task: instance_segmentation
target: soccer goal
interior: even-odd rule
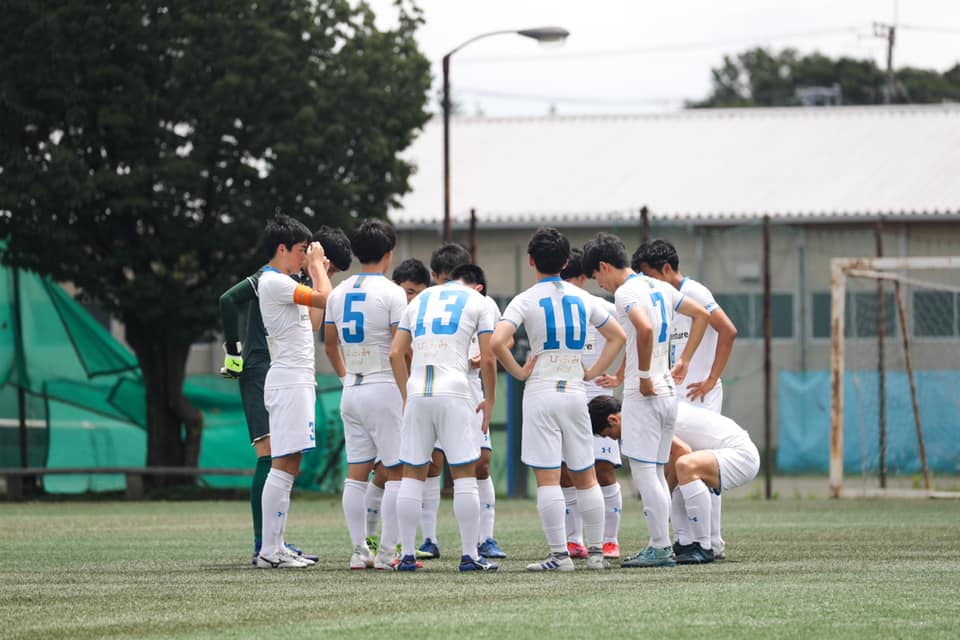
[[[839,258],[831,260],[831,378],[832,388],[831,419],[830,484],[834,497],[960,497],[960,257],[910,257],[906,258]]]

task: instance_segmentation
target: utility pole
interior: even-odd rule
[[[893,69],[893,51],[895,43],[896,25],[892,25],[875,21],[873,25],[874,31],[874,36],[886,39],[887,43],[887,53],[886,84],[884,94],[884,104],[889,104],[893,101],[893,97],[895,89],[895,83]]]

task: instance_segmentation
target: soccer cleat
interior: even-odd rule
[[[283,550],[271,557],[261,555],[258,556],[256,565],[258,568],[269,569],[298,568],[305,568],[313,565]]]
[[[574,558],[588,558],[588,551],[587,547],[580,543],[572,542],[567,542],[567,548],[569,557]]]
[[[369,549],[364,545],[356,545],[353,550],[350,561],[350,570],[362,570],[374,567],[374,559]]]
[[[527,570],[534,572],[548,572],[555,571],[564,572],[575,571],[574,563],[567,553],[556,554],[552,553],[542,562],[532,563],[527,565]]]
[[[379,536],[368,536],[365,541],[367,547],[371,553],[376,553],[378,549],[379,543]]]
[[[425,559],[440,559],[440,551],[437,544],[429,538],[426,538],[418,550],[424,554],[430,554],[428,555],[424,555],[418,554],[418,557],[421,557]]]
[[[319,556],[314,554],[309,554],[304,552],[300,549],[291,544],[284,542],[284,547],[290,554],[299,558],[304,561],[308,562],[310,564],[316,564],[319,560]]]
[[[721,542],[721,543],[713,543],[714,561],[721,561],[726,559],[725,550],[725,543]]]
[[[393,562],[394,570],[398,569],[401,559],[399,553],[395,558]],[[423,562],[419,560],[415,560],[415,565],[417,569],[422,569],[424,566]]]
[[[594,570],[602,570],[610,568],[610,562],[600,553],[591,553],[588,557],[586,565],[587,569]]]
[[[603,544],[602,553],[603,557],[609,559],[620,559],[620,549],[618,543],[610,541]]]
[[[422,568],[422,563],[417,562],[414,555],[404,555],[399,561],[396,567],[396,571],[411,572],[418,570],[416,569]]]
[[[694,547],[695,543],[686,544],[682,544],[678,541],[675,541],[672,546],[673,552],[676,557],[680,555],[691,551]]]
[[[381,571],[395,571],[397,560],[394,554],[390,552],[385,552],[383,548],[381,548],[374,557],[373,569]]]
[[[430,552],[423,551],[420,549],[415,549],[415,556],[418,560],[429,559],[434,558],[434,555]]]
[[[499,567],[498,564],[490,562],[482,557],[475,559],[468,555],[462,555],[459,567],[459,572],[482,571],[497,571]]]
[[[684,565],[687,564],[705,564],[714,561],[714,552],[710,549],[703,549],[699,543],[695,542],[690,545],[688,549],[681,553],[677,554],[675,558],[676,564]]]
[[[672,567],[676,565],[672,547],[656,548],[648,547],[636,555],[621,562],[621,568]]]
[[[478,545],[478,555],[484,558],[491,558],[502,559],[507,557],[505,553],[499,547],[496,541],[491,538],[488,538]]]

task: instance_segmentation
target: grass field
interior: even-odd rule
[[[288,539],[324,555],[318,567],[299,571],[263,571],[249,567],[248,505],[242,502],[50,502],[0,505],[0,536],[4,544],[0,573],[0,638],[374,638],[604,638],[627,637],[662,638],[957,638],[960,634],[960,501],[846,501],[788,498],[767,502],[741,497],[724,501],[724,524],[729,560],[706,566],[540,575],[525,573],[525,564],[546,554],[533,501],[499,501],[496,536],[509,555],[498,574],[461,575],[456,572],[457,538],[450,500],[442,504],[439,536],[446,556],[414,575],[347,571],[348,544],[338,498],[294,498]],[[620,545],[632,554],[646,539],[638,502],[627,501]]]

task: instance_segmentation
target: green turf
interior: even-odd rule
[[[294,498],[288,539],[324,556],[319,566],[303,571],[264,571],[249,567],[248,506],[242,502],[46,503],[0,505],[0,538],[4,546],[0,572],[0,638],[301,638],[437,638],[460,637],[564,639],[637,637],[742,638],[956,638],[960,633],[960,501],[726,500],[723,513],[729,560],[708,566],[541,575],[525,573],[525,564],[544,555],[545,547],[533,501],[499,501],[496,535],[509,556],[499,574],[461,575],[456,572],[457,536],[449,499],[442,504],[440,534],[444,557],[416,575],[347,571],[348,545],[339,500]],[[621,538],[624,551],[638,550],[645,534],[638,503],[627,501]]]

